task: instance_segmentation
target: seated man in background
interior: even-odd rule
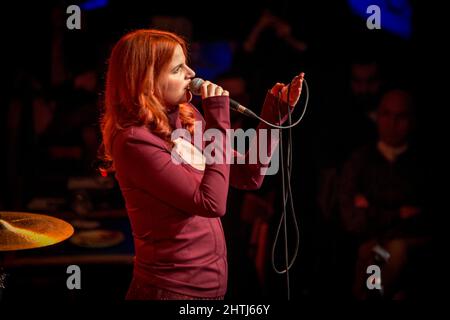
[[[421,155],[409,139],[414,118],[412,97],[406,92],[401,90],[390,90],[381,99],[376,118],[378,140],[376,144],[366,146],[356,151],[345,164],[342,173],[339,194],[341,217],[344,228],[357,239],[358,253],[353,290],[354,297],[364,300],[369,292],[366,282],[370,275],[366,272],[368,265],[376,264],[376,254],[384,262],[380,265],[382,293],[386,298],[398,298],[400,279],[410,262],[411,252],[427,243],[429,231],[429,214],[426,190],[431,188],[424,180],[430,176],[426,171],[431,168],[425,164]]]

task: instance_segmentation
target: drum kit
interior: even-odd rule
[[[2,272],[2,252],[38,248],[53,245],[68,239],[74,232],[74,228],[68,223],[60,219],[51,216],[40,214],[17,212],[0,212],[0,301],[2,296],[1,291],[4,286],[3,282],[4,276]]]

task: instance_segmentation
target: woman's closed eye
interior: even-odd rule
[[[173,73],[177,73],[182,70],[183,66],[181,63],[180,65],[176,66],[172,71]]]

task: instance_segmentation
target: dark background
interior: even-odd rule
[[[378,61],[386,86],[406,88],[414,93],[417,102],[418,124],[416,138],[439,169],[443,151],[441,126],[446,88],[438,76],[447,58],[441,48],[445,33],[440,27],[439,9],[418,1],[410,1],[413,12],[411,38],[404,39],[384,30],[368,30],[364,19],[352,14],[347,1],[265,1],[256,3],[233,0],[224,2],[184,1],[110,1],[106,7],[91,11],[82,11],[82,30],[67,30],[65,8],[72,3],[62,1],[36,2],[17,2],[2,5],[1,47],[3,64],[2,73],[4,92],[1,97],[0,120],[1,180],[0,211],[29,211],[27,205],[34,196],[55,195],[71,198],[64,188],[66,175],[98,175],[93,164],[64,164],[58,180],[41,180],[50,170],[42,171],[38,165],[41,145],[37,145],[30,127],[32,121],[25,107],[17,139],[12,137],[10,112],[14,99],[33,99],[39,95],[50,101],[56,97],[77,109],[76,97],[64,92],[64,85],[72,82],[77,73],[93,68],[98,76],[97,98],[101,99],[108,56],[112,45],[127,31],[150,27],[150,16],[185,16],[192,24],[190,43],[232,43],[234,61],[228,70],[234,74],[239,73],[247,80],[250,108],[258,111],[265,93],[275,82],[287,82],[300,71],[305,71],[310,90],[310,105],[304,121],[294,129],[294,165],[292,182],[296,212],[300,225],[301,238],[299,256],[291,273],[291,287],[293,300],[305,297],[324,298],[348,297],[348,280],[335,265],[341,251],[334,246],[337,226],[334,220],[322,217],[317,205],[317,191],[320,187],[319,175],[322,169],[331,165],[341,156],[335,149],[333,135],[340,130],[341,111],[345,106],[349,87],[351,63],[355,61]],[[20,295],[20,290],[27,290],[30,298],[47,286],[44,295],[78,301],[93,297],[121,300],[132,270],[129,265],[107,268],[95,265],[88,268],[88,288],[79,295],[65,294],[58,281],[65,279],[65,274],[50,279],[49,274],[61,272],[46,268],[17,269],[12,281],[18,288],[11,288],[11,300]],[[242,299],[250,296],[284,300],[285,294],[285,278],[272,273],[269,260],[263,290],[259,287],[252,264],[243,248],[250,232],[237,215],[228,214],[224,221],[230,254],[229,299]],[[269,34],[258,46],[253,56],[242,54],[242,45],[265,7],[290,24],[293,35],[309,45],[305,52],[298,53]],[[52,82],[50,70],[54,62],[51,53],[52,35],[59,29],[62,34],[61,52],[65,70],[64,81],[56,86]],[[437,297],[437,274],[429,274],[429,283],[414,291],[417,298]],[[279,176],[266,178],[261,195],[275,185],[277,200],[276,217],[281,213],[280,198],[281,180]],[[230,213],[240,210],[243,194],[235,190],[230,190]],[[97,121],[102,104],[89,120],[92,128],[98,133]],[[112,205],[121,208],[120,193],[114,192],[110,200]],[[52,18],[52,8],[62,8],[62,16]],[[270,227],[271,241],[279,218],[274,218]],[[430,270],[435,270],[435,260],[430,260]],[[245,126],[254,126],[254,122],[245,119]],[[32,280],[19,280],[22,273]],[[107,281],[111,276],[121,281]],[[436,194],[436,202],[444,200]],[[32,86],[37,82],[39,90]]]

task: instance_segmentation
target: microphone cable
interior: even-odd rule
[[[291,128],[296,126],[297,125],[302,121],[307,109],[308,104],[309,100],[309,90],[307,82],[305,78],[303,79],[302,90],[303,92],[303,85],[305,89],[306,98],[305,99],[305,105],[303,109],[302,113],[300,117],[295,123],[291,124],[290,122],[288,126],[282,126],[271,123],[262,118],[256,114],[252,112],[251,111],[252,116],[263,122],[269,126],[274,128],[283,129],[291,129]],[[288,106],[288,110],[289,118],[291,115],[290,108]],[[288,95],[290,92],[290,88],[291,82],[288,86]]]
[[[286,277],[287,299],[290,300],[290,279],[289,270],[293,265],[297,257],[300,244],[300,234],[299,227],[295,212],[293,200],[291,184],[292,166],[292,148],[293,144],[292,133],[292,128],[301,122],[306,112],[309,100],[309,89],[305,79],[303,81],[306,92],[305,105],[299,119],[293,124],[292,123],[291,110],[288,103],[288,126],[280,126],[271,124],[262,119],[260,119],[269,125],[278,128],[288,128],[289,130],[287,142],[287,155],[285,160],[284,151],[284,146],[282,130],[279,131],[280,154],[282,182],[282,207],[283,209],[272,246],[271,259],[272,269],[278,274],[282,274],[286,273]],[[286,207],[288,200],[290,207],[295,230],[295,244],[293,256],[289,262],[288,236],[287,223],[287,212]],[[279,240],[280,232],[283,225],[284,233],[284,269],[280,270],[275,264],[275,254],[276,246]],[[281,99],[281,90],[278,95],[278,99],[277,104],[279,123],[281,123],[280,103]],[[289,102],[291,82],[288,86],[287,98]],[[286,161],[286,170],[284,164]]]

